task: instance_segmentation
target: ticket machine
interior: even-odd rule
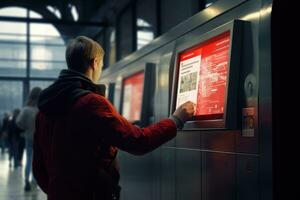
[[[184,129],[233,129],[239,127],[239,120],[240,110],[238,100],[239,68],[241,67],[240,58],[242,35],[242,26],[245,21],[235,20],[213,30],[187,41],[178,41],[176,48],[175,68],[173,76],[171,113],[179,106],[188,100],[196,104],[196,112],[194,118],[188,121],[185,125]]]

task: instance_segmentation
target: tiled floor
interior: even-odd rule
[[[29,192],[25,192],[24,189],[24,167],[18,167],[20,168],[15,169],[9,167],[8,157],[8,153],[1,154],[0,152],[0,200],[45,200],[47,199],[45,194],[37,187],[32,187],[32,190]],[[25,162],[24,161],[23,166],[24,166]]]

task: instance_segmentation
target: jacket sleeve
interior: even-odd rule
[[[40,134],[39,119],[40,121],[39,113],[36,118],[36,130],[34,134],[33,153],[33,161],[32,166],[33,174],[38,184],[45,193],[48,194],[48,180],[49,180],[47,171],[45,166],[45,162],[42,155],[43,153],[41,148],[40,147]]]
[[[147,153],[155,149],[164,143],[170,140],[176,136],[177,129],[174,121],[170,119],[164,119],[157,123],[149,126],[145,128],[140,128],[134,125],[133,125],[118,113],[116,111],[109,101],[103,97],[99,96],[90,104],[90,111],[92,114],[90,118],[91,126],[93,127],[93,131],[97,133],[101,130],[100,137],[101,137],[110,144],[120,149],[132,154],[138,155],[142,155]]]

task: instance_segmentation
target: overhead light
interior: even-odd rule
[[[60,11],[56,8],[52,6],[48,5],[46,8],[58,18],[61,19],[61,15]]]
[[[255,12],[253,12],[249,14],[242,18],[244,20],[248,21],[258,19],[261,17],[264,17],[271,14],[272,10],[272,6],[270,6],[268,7]]]
[[[77,21],[78,21],[79,16],[78,13],[78,12],[75,6],[73,5],[71,5],[71,13],[73,17],[74,20]],[[69,5],[70,7],[70,4]]]
[[[207,3],[205,6],[206,8],[212,5],[214,3]]]

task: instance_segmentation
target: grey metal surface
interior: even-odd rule
[[[239,108],[254,108],[254,124],[253,135],[244,136],[241,128],[233,130],[212,130],[178,131],[177,137],[165,144],[161,148],[146,156],[134,157],[128,154],[120,154],[121,172],[123,186],[122,199],[150,199],[157,200],[192,199],[210,199],[214,200],[223,199],[262,199],[267,200],[272,199],[272,151],[271,86],[270,23],[271,5],[272,1],[262,0],[234,1],[227,0],[222,0],[178,26],[149,45],[106,70],[103,74],[102,83],[115,82],[115,89],[114,104],[119,110],[122,78],[140,70],[148,63],[153,63],[157,66],[154,102],[154,121],[158,121],[163,118],[168,117],[169,113],[170,97],[173,69],[175,57],[174,52],[177,40],[184,38],[189,41],[189,37],[201,37],[201,34],[195,35],[191,34],[197,29],[204,33],[229,22],[234,19],[249,21],[250,25],[244,28],[239,77],[238,87],[239,93]],[[241,111],[238,116],[241,123],[243,117]],[[252,87],[247,87],[250,80]]]
[[[181,148],[200,149],[201,149],[201,133],[200,135],[198,131],[178,131],[177,136],[175,140],[176,142],[176,146],[174,147]]]
[[[231,200],[235,199],[236,189],[236,178],[235,174],[236,170],[236,159],[234,155],[231,155],[219,153],[211,153],[203,152],[202,155],[202,188],[201,186],[202,191],[201,200]]]
[[[211,6],[204,10],[200,12],[191,18],[181,23],[172,29],[168,32],[157,38],[152,42],[140,50],[129,55],[122,60],[111,67],[107,69],[103,72],[103,77],[108,76],[122,68],[130,64],[136,60],[156,50],[162,46],[167,44],[175,40],[183,35],[187,32],[192,30],[200,25],[202,25],[208,22],[214,18],[235,7],[248,0],[221,0],[223,1],[218,1]]]
[[[236,152],[236,148],[235,150],[236,144],[236,135],[240,135],[240,131],[218,131],[220,132],[205,133],[207,134],[203,133],[201,135],[201,149],[208,150],[218,151],[229,152]]]
[[[162,147],[164,148],[161,148],[161,184],[160,199],[168,200],[172,200],[176,199],[176,150],[174,149],[166,148]]]
[[[156,76],[156,71],[157,67],[156,64],[152,63],[146,63],[145,66],[145,72],[144,70],[145,75],[143,92],[144,92],[142,99],[142,107],[143,109],[141,111],[141,126],[143,127],[147,126],[152,123],[153,123],[154,119],[154,96],[155,92]]]
[[[118,155],[120,167],[120,172],[122,175],[120,180],[120,184],[122,188],[121,192],[122,200],[140,199],[151,200],[152,198],[152,193],[153,173],[154,173],[152,165],[152,159],[151,161],[152,156],[151,154],[145,155],[142,159],[137,156],[132,156],[124,152],[120,152],[120,154]]]
[[[236,200],[246,200],[261,199],[259,196],[259,157],[251,156],[236,156],[237,176],[236,178],[237,184]]]
[[[272,70],[271,59],[271,29],[270,25],[271,21],[272,0],[264,0],[262,3],[260,20],[259,33],[259,54],[260,52],[258,72],[259,76],[258,78],[259,82],[259,108],[258,113],[259,119],[258,124],[259,130],[260,136],[259,134],[260,158],[260,174],[263,174],[259,177],[260,179],[260,184],[264,187],[261,187],[261,199],[272,199],[273,191],[272,187],[273,185],[273,180],[272,176],[273,172],[272,165],[273,150],[272,145],[273,138],[272,125],[272,81],[271,68]]]
[[[240,125],[240,120],[236,117],[240,109],[238,99],[239,93],[239,73],[241,66],[241,57],[240,55],[242,51],[243,32],[243,28],[247,26],[249,22],[241,20],[233,19],[228,22],[217,27],[212,28],[210,27],[207,31],[201,26],[186,34],[180,38],[176,40],[175,56],[175,60],[177,61],[180,53],[203,43],[216,36],[228,31],[230,32],[230,38],[229,56],[227,78],[225,97],[224,106],[224,114],[222,118],[213,120],[190,121],[186,122],[183,129],[186,130],[195,130],[211,128],[212,129],[237,129]],[[172,85],[172,98],[170,108],[171,112],[175,111],[176,106],[177,90],[177,78],[174,78]],[[178,77],[179,69],[179,64],[175,62],[173,66],[174,70],[173,77]],[[229,112],[225,111],[229,110]]]
[[[202,173],[201,167],[202,169],[201,162],[201,152],[197,151],[189,150],[190,151],[178,149],[176,151],[176,184],[175,182],[176,188],[176,199],[179,200],[187,200],[185,199],[194,200],[199,200],[199,199],[201,195],[201,171]]]

